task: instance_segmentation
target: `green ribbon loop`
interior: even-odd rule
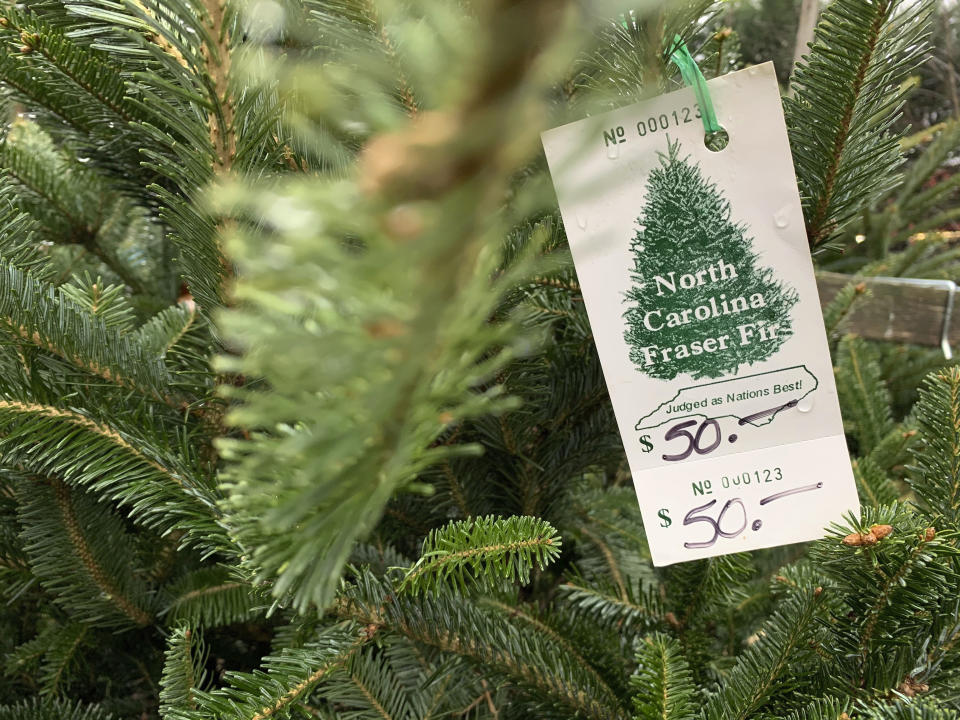
[[[707,135],[723,130],[717,120],[715,110],[703,75],[679,34],[675,35],[673,43],[674,48],[670,55],[670,60],[677,65],[685,84],[693,88],[699,107],[704,128]]]

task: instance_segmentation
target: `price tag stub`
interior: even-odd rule
[[[711,80],[707,85],[720,124],[730,136],[726,147],[716,152],[706,147],[699,106],[690,88],[547,131],[542,138],[593,333],[634,481],[655,566],[820,538],[826,526],[859,506],[843,431],[830,358],[776,78],[771,62]]]

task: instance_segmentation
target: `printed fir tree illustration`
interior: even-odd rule
[[[639,371],[664,380],[685,373],[698,378],[716,378],[771,357],[793,333],[790,311],[798,299],[795,290],[775,278],[771,269],[761,265],[746,226],[732,221],[730,204],[696,164],[681,156],[679,142],[668,141],[667,153],[660,153],[660,165],[650,173],[644,207],[638,221],[640,226],[631,244],[634,262],[631,274],[633,284],[625,298],[626,339],[632,361]]]

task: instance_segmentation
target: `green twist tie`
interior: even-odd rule
[[[670,60],[677,65],[685,84],[693,88],[701,113],[701,117],[707,137],[723,130],[717,120],[715,110],[703,75],[679,34],[675,35]]]

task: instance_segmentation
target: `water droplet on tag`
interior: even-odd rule
[[[749,66],[747,70],[748,70],[748,74],[752,76],[756,74],[757,70],[756,66]]]
[[[813,399],[811,395],[807,395],[799,401],[797,405],[797,409],[799,412],[806,413],[811,411],[813,407],[814,403]]]
[[[576,216],[576,220],[577,224],[580,229],[586,229],[587,225],[587,218],[579,213]]]
[[[617,143],[612,145],[608,145],[607,150],[607,157],[610,159],[615,159],[619,157],[619,147]]]
[[[786,228],[789,223],[789,218],[790,206],[785,206],[775,213],[773,219],[774,225],[778,228]]]

